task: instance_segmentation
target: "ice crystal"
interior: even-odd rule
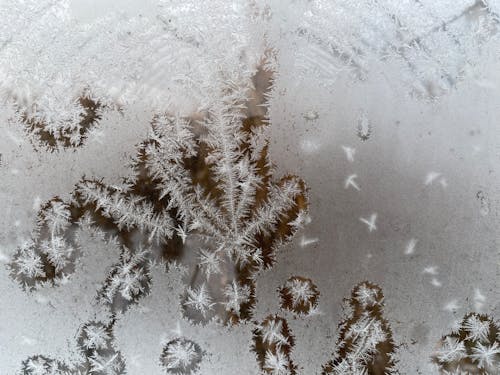
[[[457,329],[442,338],[440,343],[440,347],[433,356],[433,360],[438,366],[441,374],[454,373],[488,374],[489,375],[500,374],[500,328],[491,318],[486,315],[474,313],[469,313],[463,319]]]
[[[208,312],[213,309],[214,303],[212,303],[212,299],[207,291],[206,284],[202,283],[198,288],[193,289],[189,286],[187,290],[187,298],[183,304],[186,309],[191,307],[198,312],[204,317],[206,317]]]
[[[246,285],[240,286],[235,280],[229,285],[227,285],[224,291],[224,295],[227,299],[225,306],[226,311],[234,314],[239,317],[240,315],[240,310],[242,305],[248,303],[250,300],[251,295],[251,291],[250,287]]]
[[[147,291],[149,280],[147,272],[146,255],[146,251],[139,249],[133,253],[125,247],[120,257],[120,263],[113,268],[104,284],[101,294],[108,303],[115,305],[117,302],[117,298],[123,299],[128,302],[135,301],[141,295]]]
[[[122,243],[121,260],[105,282],[101,294],[113,308],[122,309],[146,292],[148,287],[148,261],[178,258],[189,239],[203,243],[197,262],[206,275],[206,280],[195,280],[196,285],[187,291],[188,297],[185,306],[195,307],[201,314],[201,320],[207,319],[207,313],[217,302],[220,318],[236,322],[240,319],[249,317],[253,302],[254,276],[258,271],[273,264],[275,251],[300,227],[300,220],[307,208],[304,183],[295,176],[286,176],[277,182],[272,179],[272,169],[267,156],[267,146],[258,141],[262,124],[260,118],[246,118],[245,110],[252,83],[241,78],[239,83],[229,83],[221,94],[220,102],[212,108],[207,108],[205,119],[200,122],[174,116],[158,115],[153,119],[151,135],[138,146],[138,154],[131,164],[133,175],[124,179],[122,186],[110,186],[96,179],[83,178],[77,185],[68,203],[54,197],[40,212],[40,225],[43,229],[30,246],[21,248],[12,266],[14,276],[27,273],[28,280],[21,280],[31,286],[48,278],[47,267],[51,267],[50,278],[72,271],[68,266],[77,255],[72,234],[74,227],[84,221],[104,232],[106,236]],[[213,278],[222,271],[235,268],[236,272],[233,278],[224,282],[214,293],[211,286],[221,282]],[[201,296],[208,302],[217,297],[216,302],[202,303]],[[231,292],[227,287],[239,285]],[[241,293],[235,298],[235,291]]]
[[[160,359],[161,364],[163,365],[167,374],[184,375],[189,375],[196,372],[203,357],[203,353],[199,345],[192,341],[184,338],[176,338],[166,344],[162,352]]]
[[[392,337],[392,333],[387,321],[383,317],[383,295],[381,289],[374,284],[367,282],[362,282],[354,288],[349,302],[352,312],[340,325],[341,329],[334,360],[330,361],[323,369],[323,374],[350,375],[385,373],[391,373],[395,371],[395,362],[393,358],[395,347]]]
[[[100,322],[91,321],[84,324],[79,334],[78,343],[83,356],[83,360],[73,363],[63,363],[59,361],[39,355],[33,356],[29,358],[22,363],[22,374],[31,375],[119,375],[125,374],[125,365],[120,353],[113,348],[112,324],[106,325]]]
[[[281,287],[279,291],[281,299],[281,306],[286,309],[290,310],[299,315],[305,314],[306,315],[310,313],[317,307],[319,295],[319,292],[315,284],[310,279],[298,276],[293,276],[287,280],[285,284]]]
[[[37,225],[32,240],[26,242],[18,248],[10,265],[12,275],[26,287],[31,288],[44,281],[55,281],[74,271],[74,260],[77,255],[78,247],[74,232],[75,225],[71,222],[70,206],[56,197],[43,206],[39,212]]]
[[[294,345],[294,341],[285,319],[272,315],[266,318],[262,323],[258,325],[254,332],[254,351],[256,352],[258,362],[263,374],[270,375],[292,375],[296,374],[296,367],[293,363],[290,356],[291,351]]]

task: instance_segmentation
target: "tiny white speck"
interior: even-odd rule
[[[36,345],[37,341],[36,340],[26,336],[21,336],[21,343],[25,345],[32,346]]]
[[[309,110],[303,114],[303,116],[305,119],[310,121],[315,120],[319,118],[319,115],[317,111],[313,110]]]
[[[475,289],[474,298],[474,305],[476,310],[479,311],[483,308],[485,301],[486,303],[486,298],[481,292],[478,288]]]
[[[414,253],[415,251],[416,245],[418,241],[417,239],[413,238],[411,238],[408,243],[406,247],[405,252],[406,255],[410,255]]]
[[[376,222],[377,217],[377,213],[373,213],[368,219],[364,218],[359,218],[360,221],[367,225],[369,232],[371,232],[377,229]]]
[[[347,159],[349,162],[353,162],[354,160],[354,156],[356,152],[355,148],[347,146],[342,146],[342,148],[345,154]]]
[[[318,141],[311,139],[303,139],[300,144],[300,148],[301,148],[303,152],[308,153],[312,153],[317,152],[320,148],[320,144]]]
[[[39,196],[36,196],[33,201],[33,205],[32,208],[34,211],[38,211],[40,209],[42,200],[41,199]]]
[[[300,242],[300,246],[303,247],[309,246],[318,242],[320,240],[317,238],[307,238],[304,236],[303,235]]]
[[[441,176],[441,173],[437,172],[429,172],[426,176],[425,181],[426,182],[424,182],[426,186],[431,185],[437,178]]]
[[[444,310],[453,312],[459,309],[459,306],[456,300],[453,300],[449,302],[444,306]]]
[[[359,186],[356,182],[355,180],[357,177],[357,175],[356,174],[352,174],[347,177],[344,183],[344,188],[347,189],[351,186],[356,190],[360,191],[361,190]]]
[[[8,263],[10,261],[9,257],[0,250],[0,263]]]
[[[425,270],[421,271],[425,274],[437,275],[438,273],[438,266],[429,266],[423,269]]]
[[[431,283],[433,286],[437,287],[441,287],[442,285],[442,284],[438,279],[434,278],[432,278]]]

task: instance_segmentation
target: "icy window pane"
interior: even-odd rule
[[[74,375],[83,374],[181,375],[240,374],[261,375],[500,374],[499,171],[499,25],[500,3],[492,0],[328,0],[180,1],[0,0],[0,293],[0,374]]]

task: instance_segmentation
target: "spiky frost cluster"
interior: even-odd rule
[[[272,315],[265,319],[262,323],[258,325],[254,332],[254,351],[256,352],[259,365],[262,375],[292,375],[296,374],[296,367],[293,363],[290,356],[291,351],[294,345],[294,341],[285,319]]]
[[[178,208],[178,219],[182,220],[182,232],[193,234],[202,244],[199,250],[198,265],[202,275],[196,282],[196,290],[217,296],[220,309],[213,312],[224,317],[228,312],[232,321],[247,315],[252,296],[254,275],[264,267],[272,266],[275,251],[282,243],[290,238],[297,229],[294,225],[295,220],[307,207],[304,184],[294,176],[287,176],[276,182],[272,180],[271,170],[267,156],[267,146],[259,142],[255,118],[245,119],[241,109],[244,103],[244,92],[249,89],[245,87],[232,87],[223,95],[222,106],[211,110],[202,125],[204,130],[197,143],[198,167],[195,175],[176,163],[163,163],[170,146],[163,137],[156,137],[156,148],[147,148],[149,165],[156,171],[155,178],[161,181],[159,185],[161,196],[170,196]],[[233,278],[225,282],[223,288],[212,289],[214,285],[220,284],[220,279],[235,273]],[[188,129],[178,128],[179,139]],[[207,311],[200,311],[204,316]]]
[[[140,248],[134,254],[128,248],[123,248],[120,258],[120,262],[113,267],[104,284],[100,292],[100,296],[108,303],[116,309],[124,310],[129,303],[136,302],[139,297],[148,292],[150,283],[148,253]]]
[[[389,325],[382,315],[383,311],[383,295],[381,289],[374,284],[367,282],[362,282],[353,289],[351,297],[348,301],[351,309],[351,314],[341,324],[341,330],[334,359],[324,366],[323,374],[347,375],[374,374],[390,374],[395,372],[395,365],[393,357],[395,347]]]
[[[99,2],[100,10],[97,17],[87,17],[86,2],[66,0],[8,0],[0,2],[0,102],[9,101],[17,109],[18,115],[11,120],[27,128],[40,141],[51,146],[80,146],[88,129],[84,119],[90,114],[84,102],[88,99],[100,107],[122,107],[139,101],[145,107],[157,111],[175,106],[193,108],[211,101],[206,89],[218,84],[214,77],[220,68],[224,70],[240,65],[253,66],[261,49],[262,39],[258,28],[254,28],[253,5],[233,6],[227,1],[213,1],[208,8],[198,1],[184,1],[177,4],[164,0],[150,1],[134,10],[127,9],[126,3],[120,11],[107,9],[109,3]]]
[[[203,357],[203,353],[199,345],[192,341],[185,338],[176,338],[166,344],[160,357],[160,362],[167,374],[182,375],[189,375],[195,373],[198,369]]]
[[[321,1],[307,4],[307,12],[299,7],[282,7],[279,1],[270,3],[273,25],[280,24],[282,28],[301,31],[287,36],[271,32],[269,37],[279,52],[288,58],[282,51],[287,51],[288,44],[301,47],[296,51],[294,64],[298,75],[317,78],[319,84],[329,86],[338,78],[338,72],[349,72],[354,79],[364,79],[373,71],[386,68],[387,64],[379,65],[378,61],[390,61],[400,67],[395,82],[403,81],[413,96],[434,99],[449,93],[468,73],[467,66],[476,64],[489,53],[488,49],[498,41],[499,15],[494,2],[484,0],[446,3],[442,1],[426,2],[379,1],[362,3],[362,6],[355,6],[351,0],[343,0],[335,2]]]
[[[489,375],[500,374],[500,327],[491,318],[486,315],[471,313],[465,316],[459,326],[452,332],[441,339],[439,350],[433,356],[433,361],[437,363],[442,374],[487,374]]]
[[[112,325],[106,325],[100,322],[89,322],[84,324],[79,334],[78,341],[78,345],[83,357],[83,361],[75,363],[68,364],[40,355],[35,355],[22,362],[22,369],[20,374],[27,375],[121,375],[125,374],[125,364],[120,353],[114,349],[113,344]]]
[[[82,181],[75,190],[76,201],[99,217],[94,221],[104,220],[124,237],[130,238],[132,233],[140,233],[150,256],[175,257],[189,239],[200,244],[196,261],[201,275],[187,291],[183,305],[186,315],[195,321],[204,321],[215,316],[235,322],[248,315],[252,302],[254,276],[262,268],[273,264],[275,251],[298,230],[297,219],[306,211],[305,187],[302,181],[293,176],[287,176],[278,181],[273,181],[265,143],[258,138],[260,121],[245,118],[244,107],[249,86],[231,85],[224,91],[219,105],[209,109],[205,120],[197,123],[190,120],[162,115],[154,119],[151,135],[141,146],[132,167],[136,175],[126,180],[122,188],[109,187],[95,180]],[[220,283],[232,273],[235,277]]]
[[[178,259],[185,251],[196,252],[192,266],[200,271],[187,290],[182,306],[186,317],[196,322],[204,322],[215,317],[226,322],[236,323],[241,319],[249,319],[254,302],[255,275],[261,270],[274,264],[274,252],[298,230],[307,209],[306,188],[301,179],[290,175],[274,181],[267,153],[267,143],[260,138],[263,122],[261,117],[249,117],[246,108],[252,85],[249,75],[228,80],[220,94],[219,103],[206,109],[203,121],[158,114],[153,120],[150,136],[138,146],[137,156],[131,163],[131,173],[119,186],[109,185],[95,178],[83,178],[76,186],[69,201],[64,203],[56,197],[50,204],[54,212],[43,209],[40,214],[44,230],[30,245],[22,248],[13,263],[13,275],[27,274],[31,286],[47,277],[46,262],[50,263],[56,276],[67,271],[67,260],[76,256],[72,242],[76,226],[95,227],[109,240],[116,241],[122,249],[121,261],[111,271],[99,295],[116,310],[122,310],[148,291],[150,262]]]
[[[78,343],[86,361],[82,364],[79,367],[91,374],[100,375],[117,375],[125,373],[125,363],[122,358],[121,353],[114,348],[113,344],[112,325],[105,325],[100,322],[89,322],[82,327],[78,340]]]
[[[25,287],[30,288],[48,282],[55,282],[62,279],[74,271],[74,260],[77,255],[78,249],[71,216],[70,206],[56,197],[43,206],[38,214],[37,226],[34,231],[33,238],[19,247],[15,253],[11,265],[11,275]]]
[[[53,374],[56,375],[60,375],[64,374],[63,365],[59,362],[55,360],[39,355],[35,355],[22,362],[22,374],[29,375],[49,375]]]
[[[308,278],[297,276],[293,276],[287,280],[285,284],[281,287],[279,291],[281,299],[281,307],[287,309],[298,315],[306,315],[311,313],[317,307],[319,296],[319,292],[315,284]]]
[[[65,118],[55,121],[47,118],[40,109],[34,106],[30,109],[22,109],[16,104],[16,116],[9,120],[16,122],[24,126],[30,139],[35,146],[40,144],[53,151],[65,147],[75,147],[82,146],[89,133],[102,117],[104,108],[97,100],[92,98],[89,93],[85,93],[81,97],[77,98],[71,113],[67,113]]]

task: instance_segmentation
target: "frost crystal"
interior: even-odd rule
[[[177,338],[167,343],[164,348],[161,355],[160,360],[167,374],[184,375],[189,375],[196,372],[203,357],[203,353],[199,345],[192,341],[184,338]]]
[[[294,344],[293,338],[287,324],[286,320],[280,317],[271,315],[265,319],[262,323],[258,325],[254,332],[254,351],[256,352],[258,362],[263,374],[270,375],[296,375],[296,368],[291,359],[290,354]]]
[[[231,312],[239,316],[240,312],[241,306],[249,302],[251,297],[251,290],[247,285],[239,286],[236,281],[233,281],[231,285],[227,285],[224,291],[224,295],[227,299],[227,302],[225,302],[225,307],[226,311]]]
[[[118,184],[111,185],[96,178],[82,177],[65,202],[56,196],[42,206],[32,240],[19,248],[10,265],[12,276],[27,288],[36,288],[50,280],[59,287],[70,278],[80,254],[78,231],[92,231],[109,243],[121,248],[120,260],[110,270],[98,293],[98,300],[114,314],[125,313],[128,308],[150,292],[150,271],[152,263],[185,262],[194,273],[188,286],[180,301],[185,318],[195,323],[205,323],[214,318],[225,324],[232,325],[251,318],[255,302],[255,279],[258,272],[273,265],[276,251],[304,224],[308,206],[305,183],[294,175],[287,175],[278,180],[273,178],[273,168],[268,158],[266,142],[261,140],[264,121],[262,116],[249,116],[248,107],[252,85],[249,73],[243,76],[224,77],[223,89],[217,92],[220,100],[205,108],[202,121],[164,114],[154,116],[149,136],[137,146],[137,154],[129,164],[131,173]],[[86,354],[86,365],[73,365],[78,369],[85,367],[95,374],[118,373],[125,367],[120,355],[111,345],[110,327],[90,324],[83,329],[80,344]],[[305,289],[298,294],[299,304],[316,304],[301,300],[310,296]],[[283,337],[278,345],[285,347],[291,338]],[[266,340],[271,338],[264,328]]]
[[[352,315],[346,318],[341,324],[341,329],[334,361],[330,361],[323,369],[323,374],[348,375],[354,375],[376,373],[392,373],[395,369],[395,363],[393,357],[395,346],[390,328],[387,321],[383,317],[383,295],[381,289],[373,283],[363,282],[356,286],[353,290],[349,303],[352,310]]]
[[[441,347],[436,352],[433,356],[433,360],[438,366],[442,374],[455,373],[463,373],[491,375],[500,374],[500,327],[490,318],[486,315],[471,313],[465,316],[457,329],[442,338],[440,343]]]
[[[78,338],[78,343],[83,356],[83,361],[69,364],[59,362],[53,359],[38,355],[29,358],[23,362],[22,367],[23,374],[36,375],[123,375],[125,367],[120,353],[113,348],[112,324],[107,326],[99,322],[88,322],[83,327]]]
[[[187,297],[184,303],[185,309],[190,307],[194,309],[206,318],[208,312],[213,308],[214,304],[206,288],[206,284],[202,284],[195,289],[188,287],[187,292]]]
[[[318,304],[319,292],[315,284],[310,279],[298,276],[293,276],[287,280],[283,287],[279,290],[281,298],[281,306],[286,309],[290,310],[299,315],[305,314],[306,315],[314,311]]]
[[[51,281],[53,282],[63,278],[74,271],[74,261],[78,251],[77,240],[74,233],[72,219],[69,206],[56,197],[43,206],[39,212],[37,225],[32,239],[18,248],[10,265],[13,277],[26,287],[31,289],[42,282]]]
[[[105,282],[101,293],[107,302],[111,304],[116,303],[116,298],[118,297],[130,302],[135,300],[146,291],[149,283],[149,279],[147,275],[146,252],[140,249],[133,253],[125,247],[120,258],[121,262],[116,265]]]

